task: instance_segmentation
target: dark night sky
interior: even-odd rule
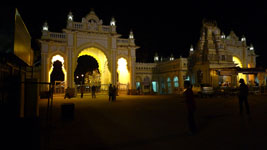
[[[238,37],[245,35],[248,45],[253,44],[257,55],[261,55],[257,59],[257,66],[262,66],[267,67],[267,59],[263,59],[267,53],[265,47],[267,32],[267,6],[265,1],[261,3],[241,1],[228,1],[192,2],[188,1],[181,3],[177,3],[171,2],[167,3],[161,2],[149,2],[144,4],[140,3],[132,4],[133,1],[122,1],[124,5],[109,5],[103,2],[98,5],[88,3],[84,3],[80,5],[78,3],[67,6],[57,4],[50,6],[37,6],[16,5],[33,39],[38,39],[41,35],[41,30],[43,23],[47,20],[49,26],[49,30],[55,32],[60,32],[66,25],[67,15],[71,10],[74,16],[74,21],[79,21],[89,13],[92,7],[100,19],[102,19],[104,24],[108,25],[112,16],[116,18],[117,32],[127,38],[131,28],[133,30],[137,45],[141,47],[137,52],[137,61],[146,62],[152,62],[154,53],[158,52],[160,56],[168,57],[172,52],[176,58],[180,56],[187,57],[191,43],[195,46],[198,40],[202,21],[204,18],[216,20],[219,28],[228,36],[230,30],[234,30]]]

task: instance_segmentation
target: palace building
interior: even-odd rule
[[[257,74],[262,71],[256,70],[256,56],[252,44],[248,46],[244,35],[240,40],[233,31],[227,36],[217,27],[216,22],[206,21],[204,19],[198,43],[190,48],[188,58],[174,58],[172,55],[167,61],[159,58],[157,54],[154,57],[154,63],[140,63],[136,62],[136,51],[139,47],[135,45],[134,33],[130,30],[128,38],[121,38],[121,35],[116,32],[116,21],[112,17],[109,25],[103,25],[103,21],[98,18],[93,10],[79,22],[74,22],[74,17],[71,12],[67,17],[67,23],[66,28],[59,33],[49,31],[48,23],[44,24],[40,41],[41,45],[41,80],[44,82],[50,82],[51,74],[53,70],[53,64],[57,61],[61,62],[61,66],[64,74],[64,87],[76,88],[74,72],[77,66],[77,61],[80,56],[89,56],[94,58],[98,64],[99,79],[98,83],[101,83],[101,89],[106,90],[109,84],[117,85],[119,90],[140,91],[143,93],[149,93],[170,94],[181,93],[184,87],[184,81],[188,80],[193,84],[208,84],[214,87],[224,84],[232,86],[237,86],[240,78],[244,78],[246,82],[266,84],[264,77],[258,77]],[[91,81],[86,81],[89,86],[95,83]]]

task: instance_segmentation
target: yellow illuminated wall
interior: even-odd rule
[[[234,56],[233,57],[233,61],[235,65],[236,63],[236,67],[244,68],[243,67],[243,66],[239,58]],[[240,80],[242,77],[247,84],[247,80],[246,75],[245,75],[242,73],[238,73],[237,80],[238,82],[239,80],[239,78]]]
[[[105,54],[100,50],[96,48],[92,47],[90,48],[84,49],[84,50],[80,52],[77,59],[81,56],[86,56],[84,55],[90,56],[94,58],[95,58],[98,63],[99,67],[99,71],[101,75],[101,84],[110,84],[111,82],[111,74],[108,67],[108,60]]]
[[[16,56],[17,56],[26,63],[30,66],[32,66],[33,60],[33,51],[31,48],[31,37],[27,29],[27,28],[24,23],[17,9],[16,10],[15,21],[15,25],[14,42],[14,52]]]
[[[125,58],[122,58],[118,59],[118,66],[117,70],[119,78],[118,76],[118,79],[120,80],[118,80],[120,84],[128,84],[130,80],[129,72],[127,66],[127,60]]]
[[[62,64],[62,70],[64,74],[64,78],[65,84],[66,85],[67,78],[67,74],[64,66],[64,58],[63,57],[59,55],[56,55],[52,57],[51,62],[51,67],[49,71],[48,77],[48,81],[51,82],[50,80],[50,76],[53,70],[54,66],[53,65],[55,61],[60,61]]]

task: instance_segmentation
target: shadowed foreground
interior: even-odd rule
[[[196,120],[199,131],[197,135],[191,136],[187,134],[188,130],[187,125],[185,104],[182,97],[176,96],[118,96],[116,102],[108,102],[108,97],[104,95],[97,95],[97,99],[92,99],[90,95],[85,95],[83,99],[78,98],[68,99],[64,100],[62,95],[55,95],[53,105],[52,118],[47,125],[46,116],[46,112],[47,100],[42,99],[40,103],[41,137],[41,149],[58,150],[97,149],[114,149],[118,150],[139,149],[214,149],[218,150],[233,149],[235,150],[240,149],[267,149],[267,96],[249,96],[249,102],[251,109],[251,116],[239,116],[238,100],[236,97],[216,98],[204,98],[196,99],[197,107]],[[61,115],[61,104],[70,102],[75,104],[75,112],[73,120],[62,120]]]

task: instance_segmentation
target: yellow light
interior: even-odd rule
[[[123,58],[119,58],[121,59],[118,59],[118,69],[117,69],[119,76],[119,83],[122,84],[128,84],[129,82],[129,72],[127,68],[127,60]]]
[[[55,61],[60,61],[62,64],[62,70],[64,74],[64,81],[68,81],[67,80],[67,75],[64,65],[64,58],[63,57],[59,55],[54,55],[56,56],[53,56],[51,60],[52,64],[50,70],[49,69],[48,81],[51,82],[50,80],[50,76],[53,70],[54,66],[53,65]],[[65,83],[65,88],[66,86],[66,82]]]
[[[243,66],[239,58],[234,56],[233,55],[233,59],[234,65],[235,63],[237,67],[243,68]],[[238,73],[238,82],[240,78],[241,80],[241,78],[244,79],[245,82],[247,82],[247,80],[246,76],[242,73]]]
[[[99,66],[99,68],[98,68],[101,75],[101,84],[110,84],[111,82],[111,74],[108,68],[108,61],[106,55],[99,49],[93,47],[85,49],[79,53],[78,58],[81,56],[90,56],[96,59],[97,62]]]

